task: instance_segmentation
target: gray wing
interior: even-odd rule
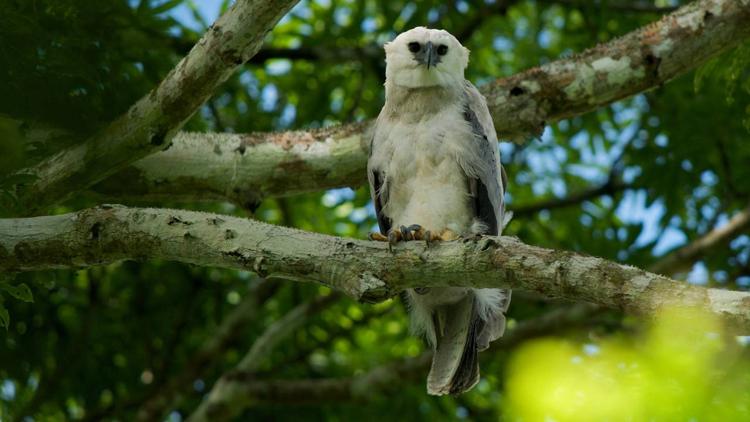
[[[391,227],[392,222],[390,217],[385,214],[383,209],[384,205],[387,201],[387,191],[384,187],[386,174],[384,172],[373,159],[373,154],[374,150],[377,146],[375,140],[377,136],[378,132],[376,123],[370,142],[367,171],[371,197],[373,202],[380,231],[382,234],[387,235]]]
[[[464,93],[465,97],[463,116],[466,122],[470,125],[475,142],[469,143],[469,148],[475,148],[466,155],[477,157],[482,162],[475,166],[470,173],[475,176],[467,175],[474,213],[475,217],[488,226],[487,234],[498,235],[502,230],[504,223],[504,196],[506,180],[505,173],[500,162],[499,152],[497,146],[497,137],[492,120],[484,98],[470,82],[466,81]]]
[[[507,178],[500,162],[500,156],[497,144],[497,137],[492,120],[484,98],[471,83],[466,82],[465,95],[464,118],[471,127],[475,142],[469,143],[475,150],[467,152],[467,156],[475,157],[479,162],[467,162],[472,168],[466,169],[476,217],[488,226],[488,234],[499,235],[511,214],[505,215],[504,208],[504,194],[507,183]],[[502,336],[505,328],[505,312],[510,304],[511,290],[504,289],[500,299],[498,312],[490,316],[485,320],[475,317],[476,324],[472,326],[475,331],[473,339],[477,350],[481,351],[489,347],[489,343]],[[474,379],[470,367],[460,372],[468,379]],[[475,295],[482,295],[483,289],[475,290]],[[487,289],[488,292],[495,289]]]

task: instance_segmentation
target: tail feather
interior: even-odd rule
[[[460,368],[462,372],[458,376],[466,378],[466,373],[473,370],[469,355],[468,361],[463,358],[468,344],[469,333],[473,317],[473,301],[470,295],[453,304],[442,306],[436,310],[434,318],[436,335],[436,344],[431,367],[427,381],[428,394],[441,395],[454,392],[453,381]],[[472,364],[476,367],[476,358]],[[464,365],[460,364],[464,361]]]
[[[427,380],[427,392],[432,395],[459,394],[473,388],[479,380],[478,352],[487,348],[490,342],[502,336],[505,325],[505,317],[503,313],[507,308],[510,298],[509,293],[500,297],[492,312],[487,312],[486,304],[490,292],[476,291],[455,303],[435,308],[432,319],[435,336],[435,350],[430,371]],[[496,291],[493,295],[498,296]]]
[[[471,323],[469,327],[467,340],[465,344],[462,356],[455,374],[454,375],[451,383],[450,394],[459,394],[469,390],[477,384],[480,378],[478,360],[477,333],[481,330],[482,320],[473,315]]]

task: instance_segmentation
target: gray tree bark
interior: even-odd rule
[[[173,137],[182,125],[214,92],[217,87],[228,78],[235,69],[255,54],[260,48],[265,36],[298,0],[239,0],[211,26],[212,27],[156,88],[133,105],[128,112],[85,141],[65,149],[30,168],[22,169],[17,173],[37,176],[33,182],[16,186],[19,210],[26,215],[32,215],[109,176],[151,153],[168,148]]]
[[[750,293],[700,287],[677,281],[632,267],[577,253],[530,246],[510,237],[485,237],[445,243],[429,247],[421,242],[411,242],[398,246],[391,253],[384,243],[334,237],[233,217],[181,210],[129,208],[109,205],[57,216],[0,220],[0,271],[13,272],[110,264],[124,260],[163,259],[200,265],[249,270],[265,277],[323,284],[356,299],[370,302],[383,300],[407,288],[458,286],[479,288],[498,287],[534,291],[551,298],[589,302],[634,313],[651,314],[665,306],[700,306],[722,317],[731,328],[750,333]]]
[[[174,138],[172,148],[145,158],[113,176],[95,185],[92,189],[102,200],[136,202],[228,200],[245,208],[252,208],[264,198],[285,196],[343,186],[357,186],[366,181],[365,168],[369,144],[365,141],[369,123],[357,123],[325,129],[271,133],[247,134],[212,133],[208,134],[180,133]]]
[[[384,244],[321,235],[230,217],[196,212],[103,206],[65,215],[0,220],[0,271],[13,272],[112,264],[123,260],[164,259],[207,266],[250,270],[266,277],[324,284],[361,301],[380,301],[406,288],[455,286],[512,288],[538,292],[548,297],[587,302],[636,313],[651,314],[665,306],[700,306],[722,317],[728,326],[741,333],[750,333],[750,293],[696,287],[628,266],[585,255],[530,246],[510,237],[480,237],[430,246],[417,242],[400,245],[391,253]],[[570,59],[560,60],[487,85],[483,88],[500,135],[517,141],[541,131],[546,123],[583,113],[661,84],[741,42],[750,35],[750,0],[700,0],[680,9],[660,21]],[[171,150],[145,159],[95,187],[101,194],[118,197],[149,196],[194,200],[198,195],[225,198],[244,204],[254,204],[264,197],[360,183],[363,179],[368,122],[319,131],[245,135],[178,135]],[[22,172],[38,175],[37,181],[16,187],[22,207],[34,213],[127,167],[138,159],[169,146],[178,128],[230,73],[257,51],[266,32],[297,2],[288,0],[262,1],[239,0],[151,94],[134,105],[130,111],[97,135]],[[390,369],[377,369],[361,379],[335,384],[308,385],[306,390],[289,383],[291,393],[332,387],[346,397],[359,396],[365,388],[389,385],[394,375]],[[302,306],[270,331],[242,363],[252,369],[260,356],[311,310]],[[425,357],[407,363],[405,373],[424,367]],[[685,255],[674,254],[678,260],[695,259],[697,253],[686,249]],[[122,185],[135,186],[137,191],[116,190]],[[270,386],[256,384],[260,397]],[[740,216],[732,227],[748,225]],[[244,390],[238,389],[230,395],[237,398]],[[332,299],[319,299],[322,307]]]
[[[750,0],[702,0],[693,2],[652,24],[567,59],[563,59],[498,80],[480,88],[488,101],[499,137],[523,141],[531,134],[539,134],[546,124],[588,112],[626,97],[660,86],[666,82],[697,67],[721,53],[738,45],[750,36]],[[370,123],[357,123],[321,130],[252,134],[177,134],[170,149],[146,158],[95,186],[94,191],[109,201],[118,202],[136,199],[140,201],[167,200],[223,199],[245,206],[266,197],[274,197],[346,186],[356,187],[364,183]]]

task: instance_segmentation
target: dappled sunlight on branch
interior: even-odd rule
[[[747,348],[740,347],[733,337],[722,334],[722,328],[715,316],[698,310],[672,309],[660,314],[642,334],[631,337],[617,336],[592,343],[580,344],[568,340],[551,338],[532,341],[516,350],[510,362],[507,373],[507,401],[504,405],[509,420],[529,421],[670,420],[750,420],[750,359]]]

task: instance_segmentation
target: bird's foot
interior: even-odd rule
[[[383,233],[373,232],[368,235],[368,240],[375,241],[388,242],[388,247],[389,251],[392,251],[392,247],[400,241],[404,240],[404,241],[408,240],[413,236],[409,230],[404,226],[399,227],[401,228],[394,228],[388,231],[387,235],[381,234]]]
[[[433,232],[425,229],[416,223],[407,227],[403,225],[397,228],[393,228],[385,235],[381,233],[375,232],[369,234],[368,238],[373,241],[389,242],[389,250],[400,241],[424,240],[428,247],[434,241],[451,241],[460,239],[461,236],[449,229],[445,229],[439,232]]]
[[[420,225],[414,224],[409,226],[401,226],[388,231],[387,236],[381,233],[375,232],[369,234],[368,238],[373,241],[377,241],[388,242],[389,246],[389,250],[400,241],[423,240],[429,238],[429,231],[425,231]]]
[[[434,242],[439,241],[451,241],[459,239],[460,237],[458,234],[449,229],[444,229],[438,232],[434,232],[429,230],[421,230],[417,236],[415,236],[415,240],[424,240],[428,247]]]
[[[423,240],[425,232],[426,232],[419,224],[413,224],[409,226],[401,226],[398,230],[402,236],[402,240],[406,241],[417,240]]]

